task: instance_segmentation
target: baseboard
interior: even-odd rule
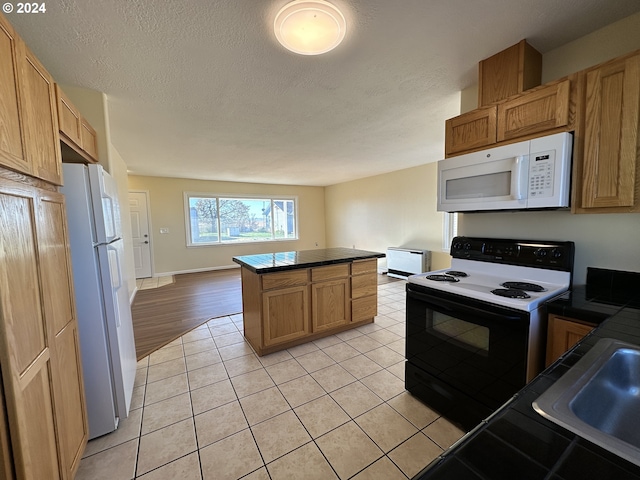
[[[131,295],[130,296],[130,305],[133,305],[134,300],[137,293],[139,289],[138,289],[137,285],[136,285]]]
[[[197,273],[209,271],[226,270],[240,268],[240,265],[234,264],[232,265],[223,266],[217,267],[210,267],[195,269],[166,272],[156,273],[155,272],[154,277],[160,277],[174,275],[192,273]]]

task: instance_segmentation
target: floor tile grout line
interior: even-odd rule
[[[419,433],[423,434],[432,442],[440,448],[439,444],[427,435],[424,431],[427,428],[436,421],[441,417],[439,417],[433,420],[423,428],[420,428],[403,415],[403,414],[395,409],[389,402],[400,395],[405,392],[401,392],[393,396],[386,400],[380,399],[381,403],[376,406],[371,408],[364,412],[361,412],[358,416],[354,417],[348,414],[340,404],[333,398],[331,394],[336,391],[347,386],[358,382],[366,388],[377,397],[379,398],[377,394],[367,385],[360,381],[364,379],[379,372],[384,371],[392,375],[399,380],[403,380],[388,370],[402,361],[399,361],[390,365],[386,366],[386,367],[377,361],[367,356],[367,353],[380,348],[384,347],[388,348],[388,344],[404,339],[400,335],[398,339],[387,341],[382,341],[378,340],[374,337],[370,337],[370,335],[378,331],[386,331],[396,335],[398,335],[387,328],[394,327],[397,329],[396,325],[399,325],[403,322],[397,321],[389,317],[392,322],[383,326],[379,329],[368,332],[358,332],[361,334],[356,337],[352,337],[346,340],[343,340],[337,337],[339,341],[327,346],[321,347],[315,344],[316,350],[313,351],[319,351],[330,357],[333,363],[323,368],[327,368],[334,365],[338,365],[344,369],[341,363],[355,357],[350,357],[349,359],[345,359],[340,362],[336,360],[326,353],[324,350],[329,347],[340,343],[344,344],[348,344],[348,341],[357,338],[364,336],[373,340],[380,343],[380,347],[375,347],[374,349],[370,349],[366,351],[360,351],[356,349],[358,353],[356,356],[362,356],[366,358],[380,367],[380,370],[360,378],[355,377],[354,381],[348,383],[337,389],[335,389],[330,392],[320,385],[324,393],[321,397],[315,398],[295,407],[298,408],[306,404],[323,397],[327,395],[332,399],[346,415],[349,420],[339,425],[324,433],[317,438],[319,438],[351,421],[353,421],[362,431],[362,428],[355,421],[355,419],[365,414],[374,408],[383,404],[387,404],[389,406],[397,413],[417,429],[416,433],[415,433],[410,437],[394,447],[390,452],[397,448],[414,436],[415,436]],[[215,362],[217,363],[202,366],[198,368],[189,370],[186,361],[186,357],[207,351],[215,350],[219,356],[219,349],[225,346],[237,345],[243,342],[239,342],[235,344],[230,344],[218,347],[218,345],[215,341],[213,334],[209,328],[209,333],[214,341],[213,342],[213,348],[195,352],[191,352],[188,356],[184,347],[185,344],[191,343],[208,338],[208,337],[201,339],[197,338],[185,343],[183,337],[179,337],[181,342],[180,344],[182,347],[182,357],[185,367],[185,371],[176,375],[177,375],[186,374],[188,392],[190,394],[190,401],[191,417],[194,427],[194,434],[196,434],[196,451],[199,455],[200,448],[199,443],[197,439],[197,431],[195,425],[195,417],[196,417],[193,404],[193,398],[191,392],[207,386],[211,386],[226,380],[230,381],[236,398],[236,399],[232,401],[240,401],[237,390],[233,383],[231,379],[239,376],[248,374],[257,370],[257,369],[251,370],[238,374],[233,377],[229,377],[229,371],[225,363],[226,362],[243,356],[247,356],[252,354],[242,355],[225,360],[220,357],[220,362]],[[227,375],[227,378],[205,385],[192,389],[191,382],[188,375],[189,372],[205,368],[221,363]],[[269,377],[285,400],[289,408],[286,412],[283,412],[278,415],[280,415],[289,411],[290,410],[292,411],[307,433],[312,440],[298,447],[291,451],[295,451],[296,449],[308,444],[312,441],[314,442],[318,439],[313,439],[308,429],[304,424],[293,407],[290,402],[284,395],[281,389],[280,390],[280,385],[287,383],[301,377],[297,377],[293,379],[287,380],[287,382],[283,382],[280,384],[276,384],[273,378],[267,369],[269,366],[276,365],[283,362],[292,359],[296,359],[297,364],[306,372],[302,377],[307,376],[311,377],[316,383],[318,383],[312,375],[314,373],[322,369],[315,370],[311,372],[306,369],[298,359],[298,357],[301,357],[306,354],[295,356],[291,355],[291,358],[284,359],[269,365],[264,365],[261,361],[260,364],[261,365],[258,369],[262,369]],[[143,436],[142,431],[142,424],[144,420],[144,409],[148,406],[156,404],[157,402],[148,405],[146,404],[147,398],[148,393],[147,386],[154,383],[158,381],[165,380],[175,375],[171,375],[160,379],[154,380],[154,382],[149,382],[149,371],[151,367],[161,364],[171,360],[162,361],[154,364],[150,364],[150,360],[147,356],[147,361],[142,365],[137,368],[145,368],[145,381],[139,385],[136,386],[140,387],[144,387],[143,398],[142,404],[140,408],[142,411],[139,429],[138,442],[138,448],[136,456],[136,472],[139,465],[138,464],[140,448],[140,441]],[[253,436],[252,426],[248,425],[248,420],[242,409],[244,417],[250,431],[251,430]],[[261,457],[263,461],[263,465],[270,478],[270,475],[268,469],[264,463],[264,458],[261,453]],[[363,431],[367,436],[376,446],[382,450],[378,444],[368,435]],[[238,327],[238,324],[234,322],[230,322],[235,326],[239,333],[241,333]],[[178,458],[173,460],[174,462],[180,458],[195,452],[190,452]],[[200,461],[200,472],[202,476],[204,474],[201,463]],[[253,471],[248,473],[248,475],[262,468],[262,465]],[[175,397],[174,395],[160,401],[166,400]],[[158,430],[153,430],[155,431],[145,433],[145,435],[152,433]],[[393,349],[389,349],[396,353],[400,353]],[[264,390],[258,390],[260,391],[252,393],[253,394],[258,393]],[[388,457],[387,452],[382,455]],[[381,458],[376,459],[372,464],[379,460]],[[371,464],[364,468],[367,469]],[[395,464],[389,457],[390,461]],[[256,358],[260,359],[256,354]],[[187,393],[187,392],[184,392],[180,394]],[[236,333],[234,332],[228,332],[231,333]],[[271,461],[278,460],[275,459]],[[330,467],[333,469],[333,466]],[[253,354],[255,355],[255,351]],[[329,465],[331,465],[329,461]],[[255,436],[254,441],[255,443]]]

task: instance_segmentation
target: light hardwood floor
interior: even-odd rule
[[[132,314],[137,356],[139,360],[213,318],[235,314],[242,312],[242,300],[240,274],[240,269],[232,269],[176,275],[173,283],[152,289],[138,291],[132,306]]]

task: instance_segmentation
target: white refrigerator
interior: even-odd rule
[[[117,428],[119,420],[127,417],[131,403],[137,364],[128,286],[122,274],[123,242],[121,235],[121,222],[116,182],[100,165],[63,164],[64,186],[61,191],[65,194],[78,321],[90,439],[109,433]]]

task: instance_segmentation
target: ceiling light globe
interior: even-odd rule
[[[304,55],[316,55],[328,52],[340,44],[344,38],[346,31],[346,21],[341,12],[333,5],[323,0],[296,0],[284,6],[277,14],[274,23],[274,29],[276,37],[281,44],[290,51]]]

